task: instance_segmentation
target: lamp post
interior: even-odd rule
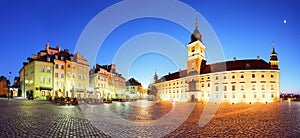
[[[8,74],[8,85],[7,83],[8,89],[8,98],[9,100],[10,92],[9,87],[10,83],[10,79],[11,73],[10,71]]]

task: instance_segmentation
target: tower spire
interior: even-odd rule
[[[198,29],[198,15],[196,14],[195,27],[195,29]]]

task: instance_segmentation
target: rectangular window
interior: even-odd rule
[[[255,90],[255,85],[252,85],[252,90]]]
[[[257,98],[256,94],[254,94],[254,98]]]
[[[55,86],[59,86],[59,82],[57,80],[55,83]]]
[[[235,95],[232,95],[233,100],[235,97]]]
[[[246,95],[244,93],[243,96],[244,100],[246,97]]]
[[[218,80],[218,76],[216,76],[216,80]]]
[[[64,65],[61,65],[61,69],[64,69]]]
[[[244,85],[241,85],[241,90],[244,90]]]
[[[208,87],[210,87],[210,83],[208,83]]]
[[[271,94],[271,98],[274,98],[274,94]]]
[[[51,77],[47,77],[47,82],[48,84],[51,83]]]
[[[262,94],[262,98],[265,98],[265,94]]]
[[[274,90],[274,85],[271,85],[271,90]]]
[[[71,77],[71,73],[69,72],[67,72],[68,77]]]
[[[235,91],[235,85],[232,85],[232,91]]]
[[[224,95],[224,99],[228,98],[227,97],[227,95]]]
[[[264,78],[265,77],[263,73],[261,76],[261,78]]]
[[[64,82],[61,82],[61,86],[64,87]]]
[[[40,83],[44,83],[44,76],[41,76],[40,79]]]
[[[219,89],[217,85],[215,88],[217,92],[218,90]]]
[[[261,90],[265,90],[265,86],[263,84],[261,87]]]
[[[241,78],[244,78],[244,76],[245,75],[241,74]]]
[[[86,76],[84,74],[83,79],[86,80]]]
[[[74,72],[73,74],[73,78],[76,78],[76,74]]]
[[[45,71],[45,66],[42,66],[40,71],[43,72]]]
[[[45,91],[42,91],[42,96],[45,96]]]
[[[58,73],[55,73],[55,77],[58,77]]]
[[[227,86],[224,86],[224,91],[227,91]]]
[[[50,66],[47,66],[47,73],[50,73],[51,71],[51,70]]]
[[[64,74],[61,74],[61,78],[64,78]]]
[[[55,68],[58,69],[59,67],[59,65],[57,64],[55,64]]]
[[[71,68],[71,66],[72,65],[68,64],[68,68]]]
[[[80,73],[78,78],[81,79],[81,76]]]
[[[274,74],[272,73],[270,77],[273,78],[274,78]]]
[[[252,78],[255,78],[255,74],[252,74]]]

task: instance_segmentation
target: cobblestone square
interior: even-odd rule
[[[175,104],[164,102],[155,104],[148,107],[136,107],[127,102],[122,103],[116,102],[109,104],[70,106],[63,106],[54,104],[48,101],[34,101],[10,99],[0,99],[0,137],[111,137],[110,133],[105,132],[95,125],[86,115],[85,110],[91,108],[96,109],[107,108],[119,117],[132,122],[146,122],[152,120],[156,120],[163,117],[173,110],[173,106],[190,106],[191,103],[175,103]],[[220,104],[219,109],[207,125],[203,127],[199,127],[199,120],[204,108],[208,104],[197,103],[190,114],[181,125],[177,126],[173,131],[163,137],[300,137],[300,102],[283,102],[279,102],[264,104],[260,103],[248,104],[241,103],[232,105],[227,103]],[[129,133],[124,126],[115,126],[116,129],[120,128],[120,132],[115,132],[123,134],[118,137],[156,137],[161,135],[155,134],[151,134],[151,132],[159,133],[160,129],[154,131],[150,129],[158,129],[150,125],[145,127],[132,127],[138,136]],[[175,113],[176,118],[182,113]],[[105,127],[103,123],[101,127]],[[171,121],[166,123],[172,123]]]

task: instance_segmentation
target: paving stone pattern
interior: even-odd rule
[[[184,122],[175,130],[163,137],[300,137],[300,102],[274,102],[276,103],[261,104],[263,103],[247,104],[241,103],[232,105],[227,103],[220,104],[219,109],[209,123],[203,127],[199,128],[199,120],[202,112],[207,104],[197,103],[194,109]],[[47,101],[15,100],[0,99],[0,137],[74,137],[110,137],[100,130],[87,119],[79,106],[60,106]],[[172,110],[173,104],[169,103],[159,103],[154,106],[143,109],[141,113],[137,107],[131,107],[126,104],[113,103],[111,104],[101,104],[92,106],[107,106],[112,112],[125,119],[132,121],[145,121],[159,118]],[[153,132],[151,126],[135,131]],[[131,135],[121,131],[122,134],[118,137],[135,137],[135,135]],[[143,135],[137,137],[156,137],[156,134]],[[115,126],[121,129],[123,126]]]

